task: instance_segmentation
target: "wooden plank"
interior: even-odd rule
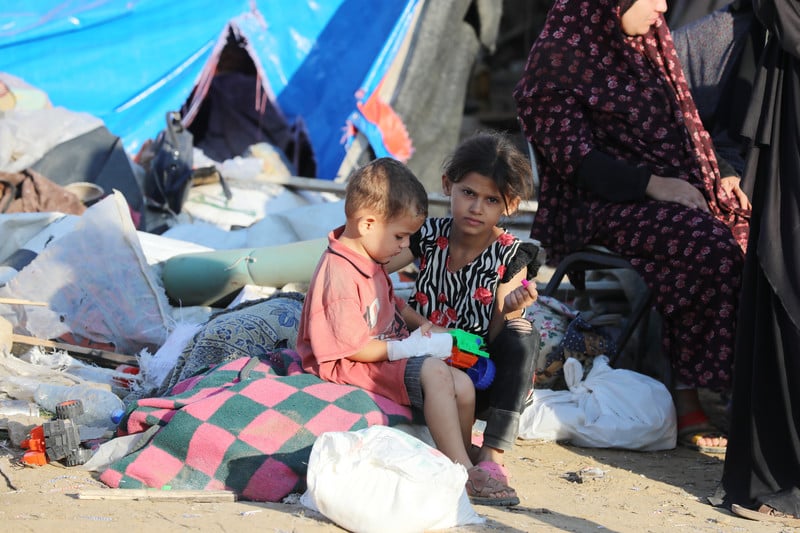
[[[117,364],[127,364],[139,367],[138,357],[103,350],[49,340],[18,334],[12,334],[12,342],[30,346],[37,346],[62,350],[91,360],[100,363],[105,362],[113,366]]]
[[[39,302],[21,299],[0,297],[0,303],[4,304],[17,305],[43,306],[48,306],[47,302]]]
[[[282,185],[291,188],[297,188],[310,191],[334,193],[343,196],[345,192],[346,183],[329,180],[291,176],[278,176],[264,173],[260,173],[257,178],[258,181],[263,181],[274,184]]]
[[[89,489],[80,491],[76,495],[78,499],[95,500],[135,500],[158,501],[185,501],[203,503],[226,502],[237,502],[237,496],[233,491],[219,490],[175,490],[153,489],[110,489]]]
[[[320,179],[289,176],[279,176],[264,174],[259,174],[258,179],[267,182],[284,186],[289,188],[302,189],[312,191],[333,193],[343,196],[345,192],[346,183]],[[428,193],[429,204],[449,206],[450,201],[448,197],[441,193]],[[536,212],[538,205],[538,201],[525,201],[520,204],[518,212]]]

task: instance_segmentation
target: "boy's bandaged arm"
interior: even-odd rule
[[[423,336],[418,328],[407,338],[400,340],[393,340],[387,341],[387,349],[388,359],[391,361],[427,355],[443,359],[451,356],[453,341],[453,337],[448,333],[431,333],[430,336]]]

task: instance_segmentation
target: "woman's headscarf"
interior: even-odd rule
[[[575,187],[575,176],[582,160],[593,148],[636,166],[646,166],[653,174],[684,179],[701,189],[715,215],[739,206],[734,198],[721,191],[719,172],[710,136],[703,126],[693,101],[664,18],[660,16],[655,24],[645,36],[626,36],[620,27],[620,9],[629,7],[635,2],[614,0],[556,0],[549,13],[542,31],[531,49],[524,75],[514,91],[519,113],[528,137],[537,148],[542,179],[539,207],[533,235],[546,244],[562,240],[558,234],[570,226],[591,230],[591,220],[575,220],[586,216],[585,204],[602,203],[601,198]]]
[[[619,13],[620,17],[634,4],[636,0],[620,0],[619,3]]]

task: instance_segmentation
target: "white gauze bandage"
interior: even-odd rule
[[[449,357],[451,354],[453,342],[453,337],[448,333],[431,333],[430,336],[423,336],[419,329],[416,329],[407,339],[387,341],[387,345],[388,359],[391,361],[427,355],[443,359]]]

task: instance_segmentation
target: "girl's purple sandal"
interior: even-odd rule
[[[476,466],[488,472],[491,476],[505,485],[509,485],[509,481],[510,475],[504,466],[489,460],[485,460],[478,463]]]

